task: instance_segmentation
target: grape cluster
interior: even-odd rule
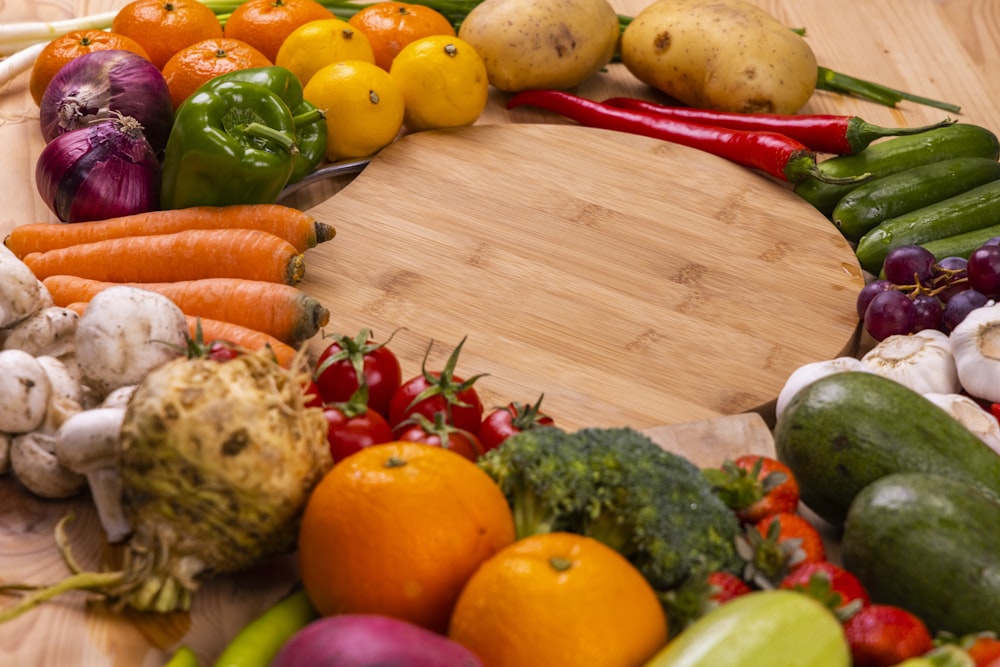
[[[857,309],[867,331],[877,341],[899,334],[903,335],[933,328],[948,333],[972,311],[1000,297],[1000,236],[985,241],[966,258],[960,257],[947,257],[937,261],[932,253],[920,246],[910,245],[894,248],[886,256],[881,277],[867,284],[858,294]]]

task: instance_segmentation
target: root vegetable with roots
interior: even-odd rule
[[[69,590],[86,590],[103,596],[113,609],[131,608],[142,611],[165,612],[188,609],[201,578],[244,570],[268,558],[293,551],[300,517],[312,489],[332,465],[326,438],[327,425],[321,409],[306,406],[307,364],[303,353],[291,370],[281,367],[267,351],[245,353],[224,363],[202,357],[174,359],[152,371],[135,389],[122,422],[120,468],[125,516],[135,530],[123,544],[123,567],[113,571],[87,572],[78,568],[63,533],[66,517],[56,528],[56,539],[72,575],[50,586],[3,585],[0,590],[29,591],[19,602],[0,611],[0,622],[10,620]]]

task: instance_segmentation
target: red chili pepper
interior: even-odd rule
[[[507,109],[527,105],[558,113],[585,126],[618,131],[651,137],[701,150],[750,168],[759,169],[779,179],[794,183],[810,178],[836,183],[857,182],[859,178],[835,179],[820,172],[817,166],[815,153],[798,141],[776,132],[755,132],[729,129],[673,119],[652,113],[619,108],[557,90],[528,90],[516,94],[507,102]]]
[[[955,123],[949,118],[934,124],[908,128],[894,128],[875,125],[855,116],[816,114],[811,115],[753,114],[717,111],[697,108],[665,105],[639,99],[624,97],[605,99],[604,104],[620,108],[653,113],[676,119],[747,131],[776,131],[799,141],[814,151],[823,153],[850,154],[859,152],[879,138],[917,134]]]

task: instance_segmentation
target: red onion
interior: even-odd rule
[[[113,118],[98,120],[85,127],[60,134],[44,147],[36,164],[35,177],[39,193],[51,210],[64,222],[90,221],[154,210],[159,206],[161,166],[140,125],[134,118],[119,115]]]
[[[81,128],[94,120],[111,117],[116,112],[136,119],[144,128],[151,146],[159,154],[164,147],[173,121],[173,108],[167,84],[161,72],[146,58],[125,50],[104,50],[90,52],[75,58],[62,67],[52,79],[43,94],[39,111],[42,134],[46,142],[65,132]]]

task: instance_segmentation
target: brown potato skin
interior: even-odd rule
[[[687,105],[701,108],[748,113],[795,113],[809,100],[816,87],[817,63],[814,53],[803,38],[763,10],[740,0],[657,0],[636,15],[621,37],[620,60],[636,78]]]
[[[472,45],[484,62],[491,85],[504,92],[546,88],[565,89],[575,86],[595,74],[610,62],[617,48],[620,30],[616,12],[606,0],[484,0],[471,11],[461,25],[458,36]]]

